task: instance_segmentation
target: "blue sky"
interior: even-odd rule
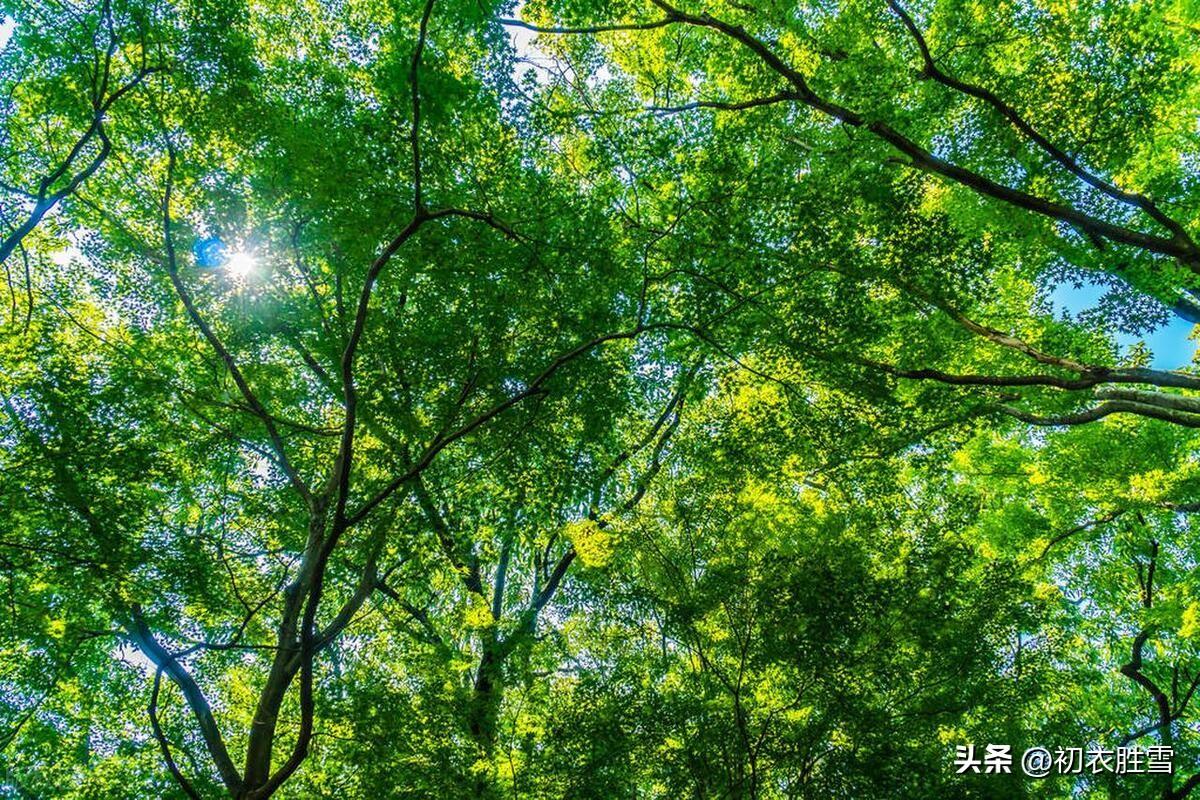
[[[1141,337],[1121,334],[1116,337],[1123,350],[1142,339],[1153,353],[1152,366],[1159,369],[1179,369],[1190,365],[1197,343],[1189,338],[1192,331],[1192,324],[1171,314],[1167,324]],[[1050,296],[1056,313],[1060,315],[1064,311],[1075,314],[1095,306],[1108,289],[1104,285],[1086,284],[1077,289],[1069,284],[1060,284],[1054,288]]]

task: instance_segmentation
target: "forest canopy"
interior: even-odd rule
[[[0,798],[480,798],[1200,798],[1200,406],[1190,327],[1200,321],[1200,7],[1190,0],[525,0],[0,0]],[[1027,749],[1169,753],[1172,770],[1060,769],[1033,779],[1019,762]],[[962,752],[1011,747],[1011,770],[963,770]]]

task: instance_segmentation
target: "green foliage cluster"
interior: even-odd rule
[[[1132,340],[1173,320],[1200,323],[1200,8],[1188,0],[804,0],[458,2],[444,0],[0,0],[0,797],[7,798],[883,798],[1187,798],[1200,780],[1200,544],[1200,371]],[[1025,747],[1172,746],[1175,775],[1021,776]],[[956,747],[1008,743],[1019,756],[1011,775],[957,774]],[[1108,287],[1093,309],[1064,312],[1060,301],[1084,283]]]

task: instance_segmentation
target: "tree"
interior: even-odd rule
[[[881,2],[775,7],[756,3],[494,4],[352,0],[304,5],[218,0],[76,5],[50,0],[0,7],[13,33],[0,52],[3,261],[11,296],[0,349],[0,556],[6,595],[0,663],[0,794],[27,797],[528,797],[1187,796],[1194,786],[1194,459],[1200,376],[1121,342],[1198,311],[1196,19],[1186,4]],[[1066,747],[1154,742],[1176,748],[1175,780],[1121,776],[1045,780],[953,773],[954,746],[989,741]],[[1054,288],[1090,281],[1110,288],[1096,310],[1062,315]]]

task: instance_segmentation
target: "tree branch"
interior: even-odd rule
[[[922,34],[912,18],[897,0],[887,0],[889,6],[900,19],[917,44],[923,63],[924,74],[945,86],[985,102],[998,112],[1016,128],[1064,168],[1091,187],[1124,204],[1138,208],[1172,233],[1179,242],[1196,251],[1196,244],[1181,225],[1163,212],[1147,196],[1122,190],[1085,169],[1077,161],[1041,134],[1013,108],[988,89],[958,79],[946,73],[938,67]]]
[[[983,195],[1046,217],[1067,223],[1096,239],[1107,239],[1153,253],[1172,257],[1194,272],[1200,274],[1200,249],[1192,242],[1142,232],[1111,223],[1064,204],[1048,200],[1002,184],[940,158],[881,120],[872,120],[860,113],[822,97],[812,90],[804,76],[785,62],[766,44],[740,26],[727,23],[706,13],[688,14],[674,7],[664,0],[650,0],[666,13],[668,19],[696,27],[714,30],[738,42],[753,53],[769,68],[787,80],[793,87],[800,102],[849,126],[864,129],[908,156],[912,167],[939,175]]]
[[[179,274],[172,232],[171,203],[176,153],[168,135],[164,132],[168,150],[167,180],[162,201],[162,213],[163,231],[168,276],[189,317],[222,361],[253,414],[261,420],[279,464],[292,486],[305,502],[311,506],[312,498],[310,490],[288,458],[285,445],[276,425],[273,416],[269,414],[252,389],[231,353],[200,313],[191,295]]]
[[[153,733],[158,743],[169,772],[187,796],[193,800],[202,800],[201,796],[187,779],[182,774],[170,750],[168,741],[161,727],[157,712],[157,708],[161,685],[162,668],[158,667],[155,672],[151,696],[148,707],[148,712]]]
[[[526,388],[478,415],[449,434],[436,436],[427,447],[420,459],[402,474],[390,482],[347,519],[347,527],[358,524],[398,489],[410,481],[424,470],[442,450],[528,398],[544,393],[544,385],[563,367],[602,344],[616,340],[633,339],[646,330],[647,326],[639,325],[630,330],[598,336],[556,357]]]
[[[166,673],[181,691],[198,724],[202,738],[223,782],[230,792],[236,796],[242,789],[242,780],[229,755],[228,750],[215,721],[211,708],[200,687],[184,667],[156,640],[146,624],[139,605],[131,607],[130,618],[125,627],[128,638],[160,670]]]
[[[634,22],[580,27],[541,26],[529,23],[522,20],[510,18],[500,18],[496,20],[502,25],[508,27],[520,27],[534,32],[548,34],[570,34],[589,35],[608,32],[623,31],[654,30],[666,26],[678,21],[671,17],[658,20],[638,23]]]

